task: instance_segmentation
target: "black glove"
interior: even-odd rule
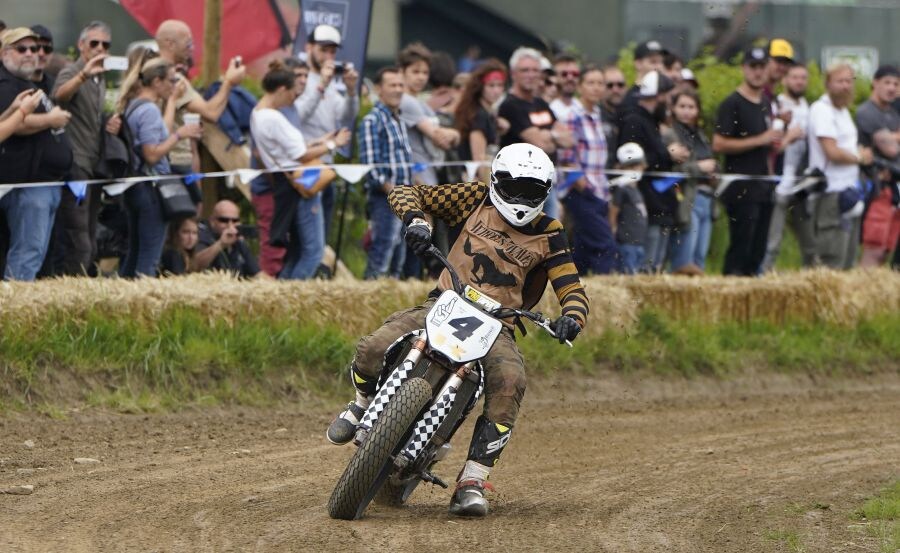
[[[421,219],[415,219],[407,226],[405,239],[407,244],[417,256],[421,256],[425,254],[431,245],[431,229],[427,222]]]
[[[573,341],[581,331],[580,325],[571,317],[563,315],[551,324],[551,328],[555,333],[557,338],[562,345],[566,340]]]

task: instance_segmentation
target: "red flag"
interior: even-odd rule
[[[238,54],[248,63],[291,42],[289,33],[272,1],[250,0],[222,0],[222,12],[220,58],[220,67],[224,69],[228,61]],[[195,68],[200,67],[203,51],[204,2],[200,0],[119,0],[121,5],[153,37],[160,24],[167,19],[183,20],[191,29],[194,42]]]

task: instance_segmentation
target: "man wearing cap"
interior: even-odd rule
[[[24,127],[4,142],[0,154],[0,183],[52,182],[67,179],[72,161],[72,150],[64,129],[70,118],[69,113],[54,105],[46,97],[39,107],[24,119]],[[34,280],[44,260],[51,233],[54,215],[60,200],[60,188],[56,186],[13,188],[0,199],[0,209],[5,213],[10,237],[10,244],[4,276],[6,280]],[[33,78],[38,66],[39,38],[31,29],[20,27],[4,32],[0,44],[3,66],[0,70],[0,112],[4,111],[22,91],[36,87]]]
[[[359,101],[357,90],[359,75],[356,69],[346,62],[340,64],[336,62],[337,53],[342,44],[342,36],[336,27],[322,24],[315,27],[308,37],[305,51],[310,70],[305,91],[294,103],[300,118],[302,134],[307,137],[320,137],[336,132],[342,128],[353,130],[356,116],[359,110]],[[331,226],[336,188],[331,186],[323,190],[321,197],[325,223],[325,235],[327,238]],[[322,157],[322,162],[332,163],[334,151]]]
[[[625,76],[616,64],[604,66],[603,73],[606,90],[600,105],[602,123],[607,142],[610,148],[614,148],[618,143],[618,125],[620,120],[619,112],[627,90]],[[609,156],[609,166],[614,165],[613,156]]]
[[[764,89],[764,96],[770,101],[775,101],[775,90],[778,84],[781,83],[791,66],[795,65],[793,48],[789,42],[784,39],[776,38],[771,41],[769,45],[769,57],[766,68],[767,83]]]
[[[108,25],[99,21],[92,21],[82,30],[78,42],[79,58],[59,72],[53,92],[53,98],[73,115],[67,130],[71,133],[74,157],[71,178],[75,180],[89,180],[100,177],[94,172],[101,156],[101,133],[105,131],[117,135],[121,126],[120,115],[114,115],[104,121],[106,83],[103,64],[111,44],[111,31]],[[67,187],[63,188],[60,206],[56,216],[55,242],[50,255],[56,258],[55,274],[84,275],[90,268],[96,254],[96,241],[97,219],[100,207],[100,189],[98,185],[88,185],[83,198],[79,198]]]
[[[757,176],[761,177],[734,180],[720,193],[729,217],[729,246],[726,253],[723,272],[727,275],[754,276],[758,273],[765,255],[769,225],[773,205],[771,200],[773,185],[766,177],[772,173],[770,154],[784,135],[784,131],[772,128],[772,109],[762,93],[768,79],[766,70],[769,57],[765,48],[755,47],[745,52],[742,65],[743,81],[734,92],[721,103],[718,109],[716,127],[712,145],[714,153],[725,154],[725,172]]]
[[[900,94],[900,71],[895,65],[881,65],[873,75],[871,96],[856,109],[856,121],[859,131],[861,142],[866,145],[871,145],[874,132],[885,127],[892,132],[897,140],[900,141],[900,116],[893,104]]]
[[[632,141],[643,149],[648,171],[659,172],[671,171],[674,164],[687,161],[691,153],[678,142],[665,146],[660,131],[660,124],[664,122],[667,114],[668,94],[675,86],[661,71],[653,70],[646,74],[640,82],[637,108],[625,115],[619,133],[619,147]],[[667,249],[669,236],[675,225],[674,216],[678,201],[674,184],[662,185],[658,177],[645,176],[638,185],[647,208],[648,226],[645,250],[647,269],[654,272],[661,270]]]
[[[810,167],[818,169],[824,173],[827,187],[815,203],[814,214],[814,228],[816,236],[816,252],[819,263],[835,269],[850,269],[855,262],[858,248],[861,216],[863,208],[863,198],[857,187],[859,176],[859,166],[872,164],[872,149],[859,145],[858,133],[848,108],[853,101],[855,72],[849,65],[839,64],[826,71],[826,93],[811,105],[810,112],[808,138]]]
[[[620,116],[619,121],[620,125],[626,113],[631,110],[636,108],[640,97],[640,84],[645,76],[652,71],[657,71],[662,73],[664,70],[664,57],[668,52],[657,40],[650,40],[640,44],[635,48],[634,55],[634,65],[636,72],[635,84],[630,88],[626,94],[619,112]]]
[[[159,56],[177,67],[185,90],[176,100],[175,128],[183,125],[184,114],[188,112],[198,114],[204,119],[213,123],[217,122],[227,106],[230,92],[233,87],[239,85],[247,71],[238,56],[229,61],[222,84],[217,92],[208,100],[196,91],[185,76],[194,63],[193,56],[193,41],[191,29],[185,22],[178,20],[166,20],[159,25],[155,38],[159,49]],[[189,173],[200,168],[194,164],[193,146],[189,137],[179,141],[168,155],[173,172],[181,174]]]

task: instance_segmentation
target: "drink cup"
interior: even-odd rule
[[[200,124],[200,115],[195,113],[185,113],[183,116],[183,121],[185,125],[196,125]]]

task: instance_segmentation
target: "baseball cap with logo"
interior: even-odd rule
[[[742,64],[747,65],[765,64],[768,60],[769,56],[764,48],[760,47],[753,47],[745,51]]]
[[[793,63],[794,61],[794,50],[790,43],[784,39],[774,39],[770,42],[769,49],[769,56],[773,58],[784,60]]]
[[[616,152],[616,157],[620,165],[632,165],[644,162],[645,160],[645,155],[643,150],[640,145],[634,142],[628,142],[619,147]]]
[[[658,54],[663,55],[669,53],[657,40],[650,40],[640,44],[635,48],[634,57],[636,59],[642,59],[650,56],[651,55]]]
[[[665,75],[657,71],[651,71],[644,76],[639,85],[639,96],[642,98],[653,98],[660,94],[668,92],[674,88],[674,82]]]
[[[34,31],[26,27],[17,27],[19,28],[8,29],[0,35],[0,47],[5,48],[14,44],[26,38],[31,38],[36,40],[40,38]]]
[[[328,45],[341,46],[341,35],[337,28],[330,25],[322,24],[315,27],[309,37],[308,42]]]

